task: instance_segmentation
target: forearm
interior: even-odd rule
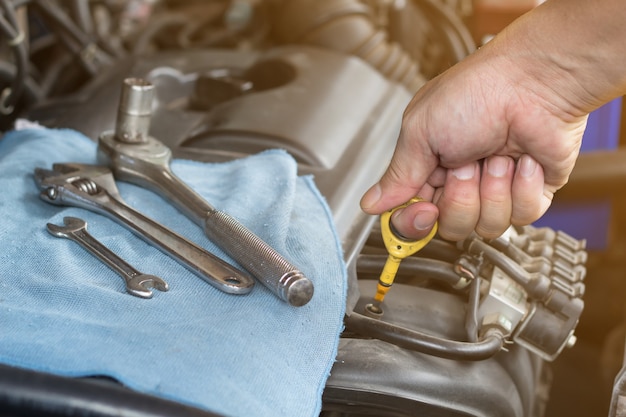
[[[622,0],[549,0],[509,26],[485,48],[485,55],[497,55],[508,62],[510,71],[515,74],[520,87],[530,89],[542,98],[575,117],[588,113],[608,101],[626,93],[626,3]]]

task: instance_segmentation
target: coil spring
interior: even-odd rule
[[[79,189],[81,191],[86,193],[90,195],[94,195],[100,192],[100,187],[92,180],[88,178],[80,178],[72,182],[72,185]]]

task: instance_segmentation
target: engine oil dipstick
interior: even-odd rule
[[[431,241],[437,231],[438,224],[436,223],[429,234],[424,238],[414,241],[403,238],[393,231],[391,223],[391,217],[394,212],[409,205],[422,200],[420,197],[414,197],[406,203],[385,212],[380,217],[382,238],[389,255],[386,261],[379,279],[377,287],[377,291],[374,298],[376,303],[371,307],[375,307],[377,311],[382,311],[380,305],[393,283],[401,261],[405,258],[414,254],[420,250]]]

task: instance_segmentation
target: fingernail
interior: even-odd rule
[[[490,175],[496,177],[504,177],[508,171],[509,159],[505,157],[494,157],[487,160],[487,170]]]
[[[464,180],[469,180],[473,178],[475,173],[475,166],[474,164],[470,164],[460,168],[454,169],[453,168],[452,173],[457,179]]]
[[[376,184],[370,188],[364,195],[361,200],[361,207],[366,210],[371,208],[380,200],[381,194],[381,188],[379,184]]]
[[[426,230],[432,228],[437,218],[437,215],[431,211],[418,211],[412,225],[414,226],[416,230]]]
[[[524,177],[528,177],[532,176],[535,172],[537,165],[536,161],[531,157],[527,155],[523,155],[520,159],[519,164],[519,169],[520,175]]]

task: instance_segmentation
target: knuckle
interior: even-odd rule
[[[470,235],[477,225],[477,216],[474,216],[473,211],[462,211],[454,213],[447,211],[440,216],[439,234],[445,239],[455,241],[463,240]]]
[[[452,228],[446,227],[446,225],[442,223],[439,229],[439,234],[443,239],[456,242],[463,240],[468,237],[471,233],[473,229],[472,228],[468,229],[464,229]]]
[[[475,230],[476,233],[480,236],[487,239],[492,239],[496,238],[500,236],[505,232],[509,225],[508,222],[502,223],[495,223],[491,222],[488,224],[482,223],[484,222],[479,222]]]
[[[529,206],[527,207],[519,207],[513,210],[511,217],[511,224],[516,226],[520,226],[527,225],[533,222],[539,218],[541,214],[538,209]]]

